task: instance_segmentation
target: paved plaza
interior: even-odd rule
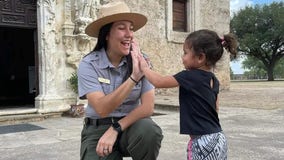
[[[58,118],[50,118],[40,121],[22,123],[11,125],[0,125],[0,160],[79,160],[80,134],[82,127],[83,118],[60,117]],[[221,107],[219,115],[223,129],[228,139],[229,147],[228,160],[280,160],[284,159],[284,110],[280,109],[268,110],[243,108]],[[164,137],[158,160],[186,160],[186,148],[189,136],[179,134],[179,114],[177,108],[177,101],[174,99],[162,99],[156,98],[156,114],[152,118],[159,124],[163,131]],[[129,157],[124,160],[131,160]]]

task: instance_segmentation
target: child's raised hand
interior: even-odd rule
[[[142,54],[139,54],[138,58],[139,60],[140,68],[142,71],[147,68],[150,68],[150,66],[143,56]]]
[[[131,55],[132,57],[132,62],[133,66],[132,75],[134,79],[135,77],[135,80],[140,80],[143,76],[144,75],[141,70],[139,66],[139,55],[141,55],[140,49],[138,44],[136,40],[133,40],[132,47]]]

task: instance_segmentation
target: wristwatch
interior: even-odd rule
[[[114,130],[118,132],[119,135],[122,131],[121,126],[118,122],[114,122],[116,123],[112,123],[112,126]]]

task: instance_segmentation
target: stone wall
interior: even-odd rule
[[[148,17],[148,21],[147,25],[136,33],[136,37],[138,37],[142,50],[148,54],[154,66],[154,70],[166,75],[172,75],[183,69],[181,58],[182,54],[183,54],[182,45],[186,36],[192,31],[200,29],[211,29],[216,31],[221,36],[229,32],[230,13],[229,10],[229,0],[212,1],[204,0],[190,0],[189,3],[189,18],[190,18],[189,22],[188,33],[179,33],[171,30],[172,22],[170,10],[171,10],[172,0],[165,0],[153,1],[149,0],[141,1],[137,4],[136,1],[126,0],[132,10],[144,14]],[[221,90],[229,88],[230,81],[229,70],[229,54],[224,52],[224,55],[214,70],[221,83]],[[163,94],[177,93],[177,89],[157,89],[158,93]]]

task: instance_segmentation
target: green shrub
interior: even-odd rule
[[[70,84],[72,90],[77,94],[78,94],[78,77],[76,72],[74,72],[73,74],[72,72],[70,79],[69,77],[68,81]]]

